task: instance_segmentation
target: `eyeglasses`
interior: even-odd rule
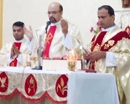
[[[61,11],[52,11],[50,12],[49,10],[47,14],[49,15],[52,14],[56,14]]]

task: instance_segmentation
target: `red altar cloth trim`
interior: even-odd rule
[[[39,102],[45,98],[46,97],[54,104],[67,104],[67,101],[57,101],[52,98],[48,93],[49,92],[45,92],[41,97],[37,99],[33,99],[25,97],[18,89],[15,89],[13,92],[7,95],[0,95],[0,100],[1,98],[4,99],[11,98],[12,97],[16,94],[18,94],[25,100],[29,102]]]
[[[18,86],[18,88],[14,87],[12,87],[12,84],[8,84],[10,85],[7,90],[8,91],[2,92],[0,90],[0,99],[3,99],[1,98],[6,99],[7,99],[12,97],[16,95],[17,93],[18,95],[18,96],[26,101],[35,102],[39,102],[45,98],[47,98],[52,102],[54,103],[52,104],[66,104],[67,102],[67,98],[66,97],[64,98],[61,97],[57,98],[54,97],[52,93],[51,95],[51,93],[47,91],[43,91],[42,94],[40,91],[40,95],[37,96],[37,93],[34,94],[34,96],[28,96],[25,91],[25,90],[22,89],[22,85],[22,83],[20,83],[21,86]],[[22,72],[26,70],[22,69],[24,70],[20,71],[22,75],[21,76],[21,82],[22,82],[25,80],[25,82],[28,77],[23,80],[24,73]],[[9,78],[12,76],[8,75],[10,73],[7,73],[7,75]],[[55,94],[57,97],[56,93]],[[6,71],[5,69],[4,71]],[[11,90],[10,88],[11,86]],[[3,73],[3,70],[2,71]],[[24,89],[24,86],[23,87]]]
[[[15,94],[19,92],[16,88],[13,92],[7,95],[4,95],[0,94],[0,100],[1,98],[5,99],[10,98],[15,95]]]
[[[36,99],[26,98],[23,94],[19,92],[19,93],[23,99],[27,100],[25,101],[34,102],[39,102],[46,97],[54,104],[67,104],[67,101],[56,101],[47,93],[49,92],[45,92],[40,98]]]

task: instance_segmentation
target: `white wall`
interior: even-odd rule
[[[48,5],[52,2],[54,1],[52,0],[4,0],[4,6],[3,22],[3,44],[5,44],[5,43],[13,40],[12,31],[12,25],[14,22],[19,20],[22,21],[26,24],[26,28],[27,27],[30,25],[32,26],[33,30],[42,25],[45,24],[48,19],[47,14]],[[75,24],[79,29],[82,35],[84,45],[90,42],[91,37],[92,38],[93,35],[94,34],[90,33],[90,27],[95,25],[97,21],[97,8],[105,4],[111,5],[115,10],[121,10],[122,5],[121,4],[121,0],[55,0],[63,5],[64,11],[63,17],[69,21]]]

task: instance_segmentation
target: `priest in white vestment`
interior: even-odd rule
[[[24,27],[24,23],[20,21],[16,22],[15,22],[12,27],[13,33],[13,37],[14,35],[15,41],[13,42],[7,43],[4,45],[3,46],[1,50],[0,51],[0,58],[1,56],[0,62],[0,66],[6,66],[21,67],[31,66],[30,63],[30,57],[33,51],[33,45],[32,47],[33,39],[32,41],[33,36],[31,36],[31,34],[26,35],[29,37],[29,40],[27,40],[24,38],[24,34],[27,33],[27,29]]]
[[[37,29],[36,30],[36,34],[37,36],[42,35],[42,39],[43,53],[42,57],[45,58],[52,58],[57,57],[61,58],[68,53],[69,50],[74,49],[76,50],[80,58],[81,54],[81,51],[79,47],[82,45],[82,39],[79,31],[77,27],[71,23],[62,18],[63,10],[63,9],[62,5],[56,2],[54,2],[50,4],[48,8],[48,14],[49,20],[46,25],[42,26]]]

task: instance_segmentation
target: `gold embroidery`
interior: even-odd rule
[[[114,40],[110,40],[107,42],[109,43],[104,45],[104,49],[107,49],[111,46],[113,46],[115,41]]]
[[[34,81],[32,77],[30,79],[30,84],[34,84]]]
[[[97,44],[94,49],[94,51],[99,51],[101,47],[99,44]]]
[[[67,84],[66,86],[62,77],[60,80],[60,85],[59,83],[57,87],[57,91],[58,93],[58,88],[62,94],[63,96],[66,90],[67,92]]]
[[[109,44],[105,44],[104,47],[104,49],[108,49],[110,45]]]
[[[3,89],[5,86],[6,77],[2,78],[0,78],[1,86]]]
[[[109,40],[108,43],[110,46],[113,46],[115,41],[113,40]]]
[[[53,36],[50,32],[49,34],[46,38],[46,42],[44,43],[50,44],[50,39],[54,38],[53,37]]]
[[[32,77],[31,77],[29,81],[30,85],[32,85],[28,88],[28,92],[29,94],[32,88],[34,89],[34,81]]]

